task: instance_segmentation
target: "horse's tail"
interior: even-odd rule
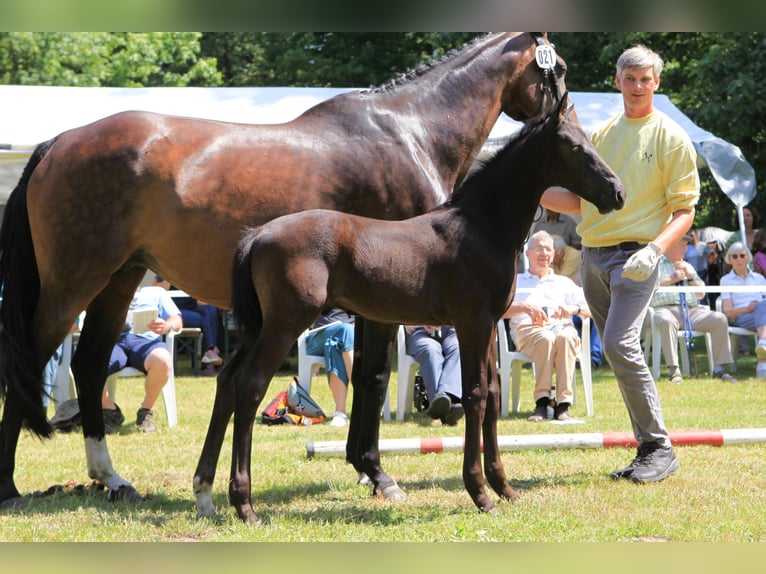
[[[0,287],[2,294],[0,305],[0,398],[6,397],[11,390],[19,400],[20,413],[22,420],[31,431],[40,436],[51,436],[52,430],[43,406],[43,393],[42,368],[36,356],[30,326],[40,297],[40,281],[28,217],[27,200],[28,183],[33,173],[56,139],[37,145],[6,205],[0,235]]]
[[[263,316],[258,296],[253,284],[251,269],[251,255],[252,245],[256,235],[253,229],[248,231],[239,244],[235,257],[232,273],[232,299],[231,303],[233,315],[238,327],[246,338],[257,336],[261,329],[263,321]]]

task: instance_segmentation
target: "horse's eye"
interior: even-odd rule
[[[572,148],[572,152],[576,154],[577,154],[581,153],[583,148],[582,147],[581,145],[574,145]]]

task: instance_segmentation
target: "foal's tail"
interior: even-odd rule
[[[261,331],[263,316],[258,296],[253,285],[251,269],[251,253],[252,245],[256,235],[253,229],[247,231],[238,245],[233,266],[232,277],[232,299],[231,303],[233,315],[238,327],[242,332],[245,338],[255,337]]]
[[[28,428],[37,435],[46,437],[52,435],[52,428],[47,419],[42,400],[44,391],[42,376],[42,369],[35,352],[30,325],[39,300],[40,292],[40,281],[29,222],[27,204],[27,187],[32,174],[56,139],[37,145],[6,205],[0,235],[0,287],[2,294],[0,305],[0,398],[6,398],[11,392],[18,399],[21,418]]]

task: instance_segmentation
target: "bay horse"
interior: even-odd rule
[[[237,242],[246,226],[257,226],[281,215],[311,208],[326,208],[386,219],[404,219],[443,203],[468,170],[501,112],[522,121],[549,110],[564,90],[565,63],[558,55],[547,68],[535,59],[540,48],[552,49],[544,33],[508,33],[484,35],[451,53],[379,88],[344,94],[318,104],[291,122],[275,125],[248,125],[127,111],[63,133],[36,148],[7,204],[0,239],[0,283],[4,288],[0,336],[0,390],[6,400],[0,432],[0,508],[25,506],[13,480],[16,447],[22,424],[44,438],[53,432],[42,406],[42,369],[81,311],[88,311],[71,365],[78,393],[89,476],[105,484],[114,497],[135,501],[142,499],[131,483],[114,470],[106,443],[100,405],[109,355],[121,329],[131,298],[149,268],[192,296],[227,309],[231,296],[230,275]],[[379,412],[386,393],[395,329],[360,319],[357,324],[353,411],[346,458],[391,500],[404,495],[380,465],[378,450]]]
[[[597,206],[602,213],[623,207],[625,191],[619,179],[598,154],[577,121],[567,118],[566,95],[551,113],[525,127],[497,155],[466,179],[448,202],[423,215],[401,221],[385,221],[329,210],[311,210],[280,217],[245,234],[239,246],[233,268],[232,310],[244,334],[237,361],[225,367],[220,375],[214,413],[195,479],[198,514],[213,514],[211,491],[219,444],[231,416],[220,406],[234,398],[234,429],[229,498],[243,522],[259,521],[251,503],[250,469],[253,425],[257,407],[297,336],[323,311],[337,307],[378,322],[395,325],[404,324],[454,325],[458,337],[461,361],[462,397],[466,418],[463,481],[475,505],[486,513],[495,507],[484,489],[479,442],[483,436],[484,467],[489,484],[501,498],[515,500],[519,496],[507,482],[497,443],[499,392],[495,361],[496,323],[513,300],[516,272],[514,266],[544,190],[552,186],[566,186]]]

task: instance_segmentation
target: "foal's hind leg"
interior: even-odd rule
[[[347,461],[352,463],[357,471],[366,475],[373,483],[373,493],[379,493],[388,500],[400,500],[406,496],[394,480],[382,469],[378,447],[380,424],[380,414],[386,395],[390,374],[391,362],[397,326],[379,324],[357,317],[355,331],[355,357],[352,376],[352,383],[354,387],[353,400],[346,451]]]
[[[260,337],[239,368],[233,375],[234,395],[234,420],[231,477],[229,488],[230,503],[234,506],[240,519],[247,523],[259,523],[260,519],[255,513],[251,500],[251,460],[253,427],[256,411],[264,396],[271,379],[287,355],[297,335],[280,331],[272,327],[265,321]]]
[[[488,379],[488,395],[483,425],[484,469],[488,482],[494,491],[502,498],[515,501],[519,499],[519,495],[510,485],[507,481],[498,445],[497,422],[499,417],[500,399],[499,381],[496,369],[496,361],[493,344],[487,366]]]
[[[215,515],[215,508],[212,499],[212,488],[215,476],[217,464],[228,424],[234,410],[234,391],[233,376],[241,367],[247,352],[246,343],[239,350],[224,367],[217,377],[217,384],[214,405],[205,441],[193,479],[193,491],[196,498],[197,514],[198,518]]]

